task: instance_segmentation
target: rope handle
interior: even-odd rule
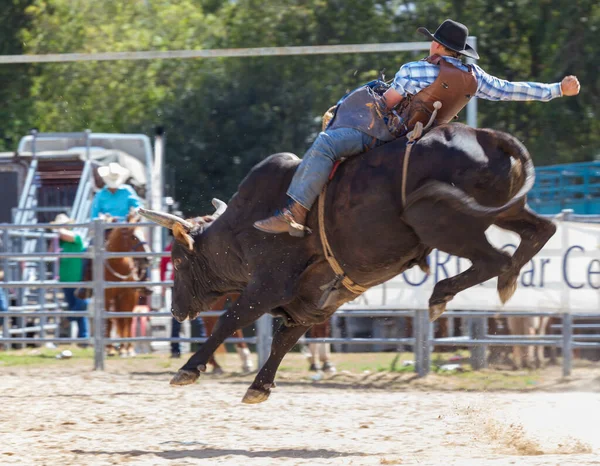
[[[318,200],[318,220],[320,237],[324,252],[324,254],[330,266],[336,275],[336,279],[340,278],[343,285],[351,292],[358,295],[363,293],[369,289],[356,283],[348,277],[336,259],[334,255],[326,235],[325,226],[325,203],[327,188],[327,183],[323,188]]]
[[[403,163],[402,178],[402,191],[401,189],[402,202],[403,208],[406,204],[406,184],[408,168],[408,164],[412,148],[415,142],[422,137],[424,131],[430,128],[434,121],[439,109],[443,106],[440,101],[436,101],[433,105],[434,109],[426,126],[424,128],[422,123],[418,121],[412,131],[407,134],[408,141],[406,147]]]

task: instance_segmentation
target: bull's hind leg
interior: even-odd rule
[[[430,320],[433,322],[445,311],[447,302],[451,301],[455,295],[464,290],[473,286],[484,282],[504,272],[510,265],[510,256],[495,249],[492,245],[488,243],[484,234],[481,238],[471,243],[472,247],[478,250],[466,253],[461,256],[470,260],[473,264],[469,269],[460,274],[438,282],[435,287],[429,302],[429,308]],[[440,247],[440,249],[454,255],[461,255],[449,248]]]
[[[289,327],[281,324],[273,338],[270,355],[265,365],[261,368],[254,381],[243,398],[242,403],[254,404],[266,401],[270,394],[270,389],[275,387],[274,379],[279,366],[285,355],[290,351],[300,338],[311,326],[297,326]]]
[[[517,281],[521,268],[537,254],[554,234],[556,231],[556,225],[551,221],[537,215],[526,205],[516,212],[514,212],[500,217],[495,223],[498,227],[517,233],[521,238],[521,243],[513,255],[512,262],[510,269],[498,277],[498,281],[497,290],[502,303],[506,303],[515,293],[517,286]]]
[[[415,231],[423,244],[443,251],[450,254],[469,259],[472,263],[471,267],[463,273],[443,280],[436,284],[429,302],[430,321],[434,321],[445,311],[447,302],[451,301],[456,294],[475,285],[482,283],[508,270],[511,263],[511,256],[494,248],[487,240],[485,232],[489,226],[489,221],[479,218],[475,218],[454,211],[444,203],[425,200],[412,205],[404,214],[406,220]]]

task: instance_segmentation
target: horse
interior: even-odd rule
[[[247,344],[243,342],[235,344],[237,352],[240,357],[242,364],[242,372],[250,372],[254,369],[252,360],[250,356],[251,354]],[[231,304],[236,302],[240,295],[239,293],[232,293],[220,297],[211,308],[210,311],[220,310],[224,310],[227,300],[230,299]],[[211,335],[219,317],[207,316],[201,316],[206,330],[207,336]],[[207,363],[213,365],[213,374],[220,374],[224,372],[222,368],[216,360],[213,354]],[[238,338],[243,338],[243,333],[241,329],[238,329],[232,336]]]
[[[151,252],[140,227],[134,226],[114,228],[109,231],[105,244],[105,251],[110,252]],[[144,265],[136,265],[136,261],[130,257],[123,257],[119,258],[109,258],[104,261],[104,277],[105,281],[140,282],[140,271],[145,270]],[[141,292],[140,288],[105,288],[105,305],[107,310],[112,309],[116,312],[132,312],[140,300]],[[124,338],[131,338],[132,318],[116,318],[116,330],[119,337]],[[135,355],[134,345],[130,342],[120,345],[118,354],[122,357]],[[133,210],[126,219],[126,223],[138,223],[141,219]],[[108,319],[106,324],[105,337],[109,338],[112,328],[112,319]],[[107,355],[112,356],[117,355],[114,346],[109,344],[107,348]]]

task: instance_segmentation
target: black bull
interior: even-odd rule
[[[406,140],[400,139],[344,162],[329,185],[325,207],[325,227],[334,254],[348,276],[366,288],[381,284],[415,265],[426,269],[426,257],[433,248],[471,260],[472,266],[465,272],[437,283],[430,299],[430,315],[433,320],[444,311],[447,304],[458,292],[498,276],[498,291],[504,303],[514,294],[520,269],[539,251],[555,232],[555,224],[533,213],[526,205],[526,194],[533,184],[534,176],[532,160],[523,145],[509,134],[491,130],[475,129],[455,123],[434,128],[415,144],[410,159],[406,187],[406,208],[402,202],[402,165]],[[248,403],[258,403],[268,399],[280,361],[312,325],[325,321],[344,303],[357,297],[344,288],[334,292],[323,310],[318,305],[323,293],[321,287],[336,278],[324,255],[318,231],[318,208],[311,209],[307,223],[314,233],[303,238],[266,234],[253,227],[253,222],[270,215],[286,201],[286,190],[300,160],[292,153],[273,154],[254,167],[241,184],[226,209],[224,203],[214,215],[186,221],[149,211],[140,211],[144,215],[172,229],[176,240],[171,253],[176,270],[172,313],[179,320],[193,318],[207,309],[216,298],[226,293],[241,292],[240,299],[222,317],[209,339],[178,372],[170,383],[180,385],[193,383],[204,369],[209,357],[227,337],[267,313],[284,318],[274,336],[270,356],[242,400]],[[519,234],[522,241],[513,256],[494,248],[486,239],[485,232],[493,224]]]

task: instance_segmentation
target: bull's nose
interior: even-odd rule
[[[181,323],[185,321],[187,317],[188,316],[182,316],[177,313],[176,312],[174,309],[171,309],[171,313],[174,318],[179,322]]]
[[[188,316],[190,321],[192,321],[196,319],[201,313],[201,311],[190,311],[189,316]]]

